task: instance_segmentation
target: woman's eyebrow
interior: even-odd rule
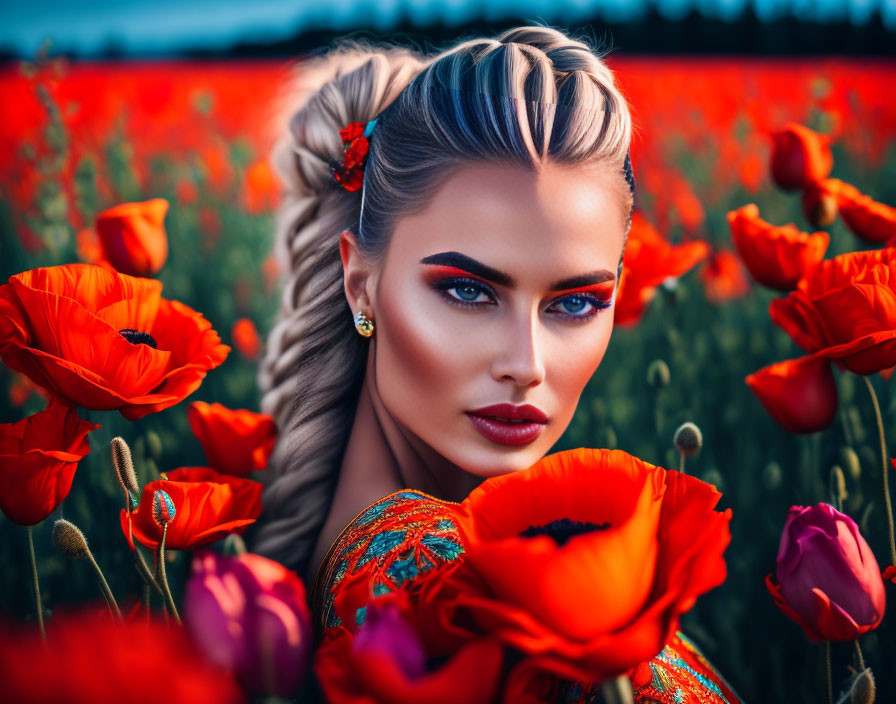
[[[493,268],[459,252],[451,251],[427,256],[420,261],[424,264],[451,266],[465,271],[502,286],[513,288],[516,282],[510,275]],[[549,291],[560,291],[577,288],[615,279],[616,274],[605,269],[572,277],[558,281],[551,285]]]

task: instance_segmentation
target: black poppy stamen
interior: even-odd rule
[[[145,344],[155,349],[158,349],[157,344],[153,337],[147,333],[133,329],[123,329],[118,332],[131,344]]]
[[[608,522],[599,524],[587,521],[577,521],[566,518],[561,518],[540,526],[531,526],[520,533],[520,537],[534,537],[540,535],[546,535],[552,538],[558,546],[563,546],[571,538],[575,536],[608,529],[612,525]]]

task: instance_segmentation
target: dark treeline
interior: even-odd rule
[[[789,17],[763,23],[749,7],[735,22],[727,22],[705,16],[694,10],[680,20],[669,20],[652,7],[641,21],[625,23],[608,23],[597,17],[591,22],[548,23],[593,37],[594,43],[627,53],[652,54],[700,54],[777,55],[788,56],[821,55],[896,56],[896,32],[885,28],[880,13],[875,13],[867,24],[858,27],[847,21],[827,23],[805,22]],[[335,38],[347,36],[383,40],[420,49],[435,49],[453,44],[461,37],[491,35],[511,26],[538,22],[537,17],[506,18],[500,23],[473,22],[460,25],[434,25],[421,27],[399,17],[393,29],[386,32],[367,30],[361,27],[348,31],[306,29],[287,39],[271,42],[238,42],[228,49],[183,49],[170,55],[176,58],[203,59],[292,57],[330,44]],[[69,51],[60,43],[54,48],[55,54],[78,58],[104,59],[155,58],[159,56],[126,50],[113,40],[99,51],[83,57]],[[0,46],[0,61],[23,58]]]

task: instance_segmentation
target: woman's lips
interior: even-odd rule
[[[523,445],[534,441],[543,431],[545,424],[540,422],[508,422],[489,417],[467,413],[474,427],[486,438],[498,443],[508,445]]]

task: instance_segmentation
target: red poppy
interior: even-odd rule
[[[896,236],[896,209],[875,201],[852,185],[835,178],[827,178],[811,186],[807,191],[810,195],[806,197],[808,201],[806,207],[810,207],[826,198],[833,198],[836,203],[836,210],[851,231],[858,237],[868,242],[876,244],[884,243]]]
[[[503,648],[494,639],[478,639],[463,644],[447,655],[447,660],[437,666],[428,665],[424,644],[414,633],[410,604],[404,592],[400,590],[377,597],[367,603],[365,621],[354,633],[340,624],[327,629],[316,652],[314,669],[328,702],[332,704],[416,704],[421,701],[430,704],[480,703],[485,704],[495,701],[502,672]]]
[[[823,262],[798,283],[798,287],[787,296],[771,301],[769,312],[772,321],[787,332],[797,344],[805,350],[833,360],[840,367],[858,374],[868,375],[896,366],[896,247],[887,249],[846,253]]]
[[[203,316],[182,303],[161,298],[162,283],[154,280],[131,277],[89,264],[72,264],[36,269],[13,276],[7,284],[0,285],[0,357],[11,368],[26,374],[32,381],[72,404],[95,410],[117,409],[131,421],[173,406],[198,388],[207,372],[221,364],[230,350]]]
[[[247,212],[255,214],[265,213],[274,209],[279,201],[280,187],[277,179],[267,160],[262,160],[254,163],[247,169],[245,177],[244,199]]]
[[[829,243],[829,235],[824,232],[807,233],[800,231],[793,223],[775,227],[759,217],[759,209],[754,203],[726,213],[734,244],[747,268],[755,280],[768,287],[783,291],[792,290],[800,279],[823,259]]]
[[[456,567],[427,582],[430,592],[420,602],[433,605],[430,617],[451,639],[492,635],[534,659],[532,665],[576,681],[594,682],[613,677],[659,653],[676,630],[680,614],[690,609],[699,595],[724,581],[726,569],[722,554],[729,541],[730,509],[722,513],[712,510],[722,495],[712,486],[693,477],[656,467],[621,451],[581,448],[549,455],[528,469],[487,479],[465,499],[456,521],[465,538],[465,559]]]
[[[659,285],[667,278],[680,276],[686,272],[709,255],[710,247],[706,242],[696,241],[674,246],[662,237],[640,212],[634,212],[625,251],[623,269],[618,286],[614,308],[614,325],[632,325],[640,320]]]
[[[264,469],[273,450],[277,436],[277,429],[274,421],[270,416],[243,409],[231,410],[219,403],[208,404],[199,400],[188,405],[187,416],[192,430],[204,449],[209,465],[217,472],[236,476],[249,477],[253,471]]]
[[[168,241],[163,222],[169,206],[165,199],[157,198],[143,202],[123,203],[103,211],[96,217],[95,228],[106,259],[119,272],[134,276],[149,276],[159,271],[166,262],[168,254]]]
[[[191,550],[216,541],[230,533],[241,533],[260,515],[262,484],[251,480],[219,473],[207,467],[184,467],[165,473],[168,478],[149,482],[144,486],[138,508],[130,513],[122,509],[120,516],[122,530],[132,547],[131,529],[135,538],[147,548],[156,549],[162,537],[163,529],[153,515],[153,500],[156,491],[164,491],[172,501],[174,509],[168,525],[166,547],[173,549]]]
[[[231,673],[213,666],[201,656],[182,627],[158,621],[135,619],[120,625],[107,613],[90,611],[79,613],[54,613],[47,626],[47,645],[43,642],[36,628],[7,624],[0,627],[0,672],[5,700],[19,704],[44,704],[48,702],[65,702],[69,704],[108,704],[125,701],[135,704],[152,704],[188,702],[199,704],[227,704],[246,701]]]
[[[746,377],[745,381],[771,416],[787,430],[794,433],[811,433],[820,431],[829,426],[835,415],[838,407],[837,386],[830,367],[830,361],[818,356],[810,356],[788,360],[769,365]]]
[[[706,297],[711,303],[720,303],[741,298],[749,292],[750,285],[740,260],[731,251],[721,250],[713,254],[700,271],[699,277],[703,284]]]
[[[78,417],[75,407],[53,400],[46,409],[15,423],[0,423],[0,509],[11,521],[20,525],[34,525],[44,520],[65,498],[69,493],[78,462],[90,452],[87,434],[101,427]]]
[[[831,137],[814,131],[798,123],[790,122],[782,129],[772,133],[771,174],[776,184],[784,190],[796,190],[804,188],[812,182],[825,178],[829,175],[833,166],[833,159],[830,149]]]
[[[233,325],[231,334],[234,345],[243,357],[249,360],[253,360],[257,358],[261,348],[261,342],[257,330],[253,321],[248,318],[240,318]]]

